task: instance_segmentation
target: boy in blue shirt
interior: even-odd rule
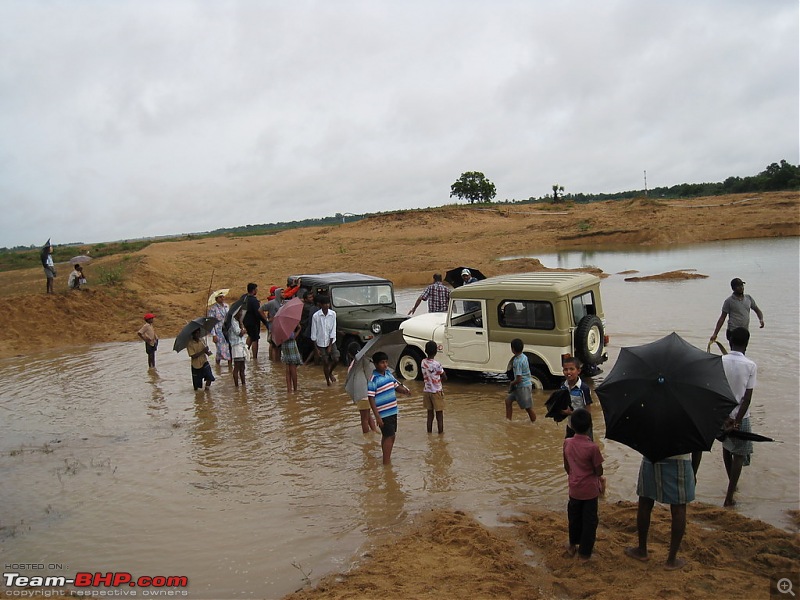
[[[512,417],[513,403],[515,400],[519,406],[527,412],[531,422],[536,421],[536,416],[532,408],[532,382],[529,362],[527,356],[523,355],[524,344],[521,339],[516,338],[511,341],[511,348],[514,355],[512,362],[512,366],[514,378],[510,384],[508,394],[505,401],[506,407],[506,418],[511,421]]]
[[[367,393],[370,405],[375,417],[376,423],[380,429],[382,434],[381,444],[383,465],[391,464],[391,455],[395,439],[397,427],[397,416],[398,410],[395,390],[399,391],[404,394],[410,394],[410,390],[404,385],[398,382],[388,368],[388,357],[386,353],[380,351],[373,354],[372,359],[375,368],[367,386]]]
[[[575,411],[581,409],[586,409],[592,402],[590,390],[589,386],[580,379],[581,366],[579,360],[573,357],[563,359],[562,366],[562,371],[565,377],[565,380],[561,387],[569,392],[571,405],[561,413],[569,417]],[[567,422],[565,438],[570,438],[575,435],[575,431],[571,426],[571,422],[568,418]],[[590,440],[593,440],[593,433],[591,425],[586,433]]]

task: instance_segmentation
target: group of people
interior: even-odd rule
[[[242,296],[242,307],[228,320],[230,327],[225,331],[226,317],[230,309],[223,292],[218,293],[207,313],[218,321],[211,333],[216,347],[216,365],[224,361],[233,366],[234,385],[245,384],[244,364],[247,353],[257,360],[262,330],[262,325],[266,328],[269,358],[284,363],[287,391],[298,391],[297,367],[319,360],[328,386],[337,380],[334,372],[341,358],[336,343],[336,315],[327,296],[315,296],[314,290],[303,288],[301,280],[290,278],[285,289],[273,285],[266,303],[261,303],[258,298],[258,284],[249,282],[246,294]],[[273,323],[280,309],[291,299],[299,296],[303,303],[302,315],[297,325],[288,338],[277,343],[273,336]]]
[[[49,238],[40,251],[40,258],[46,279],[46,294],[54,294],[54,280],[57,274],[53,257],[53,246]],[[73,269],[68,278],[67,287],[71,290],[84,290],[87,282],[81,263],[74,263]]]
[[[573,357],[563,361],[564,382],[562,388],[570,395],[565,405],[555,412],[554,419],[567,418],[567,427],[562,451],[564,467],[568,477],[568,544],[565,557],[577,556],[585,561],[590,558],[594,547],[598,522],[598,497],[604,492],[603,457],[593,440],[591,415],[586,408],[592,403],[589,387],[579,379],[580,365]],[[757,380],[757,365],[745,355],[750,337],[749,329],[750,311],[756,312],[760,327],[764,328],[764,315],[752,297],[744,293],[745,282],[735,277],[731,282],[732,295],[723,302],[722,312],[709,341],[714,342],[726,318],[729,323],[725,334],[731,349],[722,356],[722,366],[737,404],[722,424],[723,462],[729,479],[723,506],[735,506],[734,497],[743,466],[749,465],[753,441],[730,432],[750,433],[750,407]],[[655,502],[671,505],[670,545],[664,567],[668,570],[681,569],[687,562],[677,555],[686,529],[687,504],[694,500],[697,477],[702,451],[673,456],[654,463],[643,456],[637,483],[637,545],[625,549],[626,556],[641,561],[649,561],[648,539],[652,512]],[[516,339],[511,341],[513,371],[506,402],[506,417],[511,420],[513,403],[525,410],[532,422],[537,420],[532,408],[529,364],[524,358],[522,340]]]
[[[262,322],[266,327],[271,348],[286,366],[287,391],[297,390],[296,367],[317,357],[321,360],[327,385],[336,381],[333,372],[340,358],[336,349],[336,316],[327,297],[314,298],[313,290],[294,289],[304,301],[303,315],[290,339],[277,346],[270,338],[271,324],[286,299],[285,290],[278,288],[264,305],[257,300],[258,285],[249,283],[243,309],[236,312],[226,333],[221,330],[229,308],[222,293],[218,294],[208,313],[219,321],[213,332],[217,364],[224,360],[233,361],[234,383],[245,383],[244,362],[247,349],[256,357]],[[568,544],[564,556],[588,560],[592,555],[599,521],[598,499],[605,491],[602,454],[593,440],[590,387],[580,379],[581,365],[575,357],[563,360],[565,403],[547,415],[567,422],[561,456],[568,479]],[[687,562],[677,556],[686,526],[686,505],[694,500],[697,474],[702,452],[670,457],[655,463],[643,457],[638,478],[637,545],[625,549],[626,556],[641,561],[649,561],[648,538],[654,502],[669,504],[671,509],[671,531],[669,549],[664,566],[667,570],[681,569]],[[744,282],[737,277],[731,281],[732,295],[724,301],[721,315],[710,339],[713,343],[726,319],[730,351],[722,357],[723,368],[737,404],[723,424],[723,432],[750,431],[750,405],[757,378],[757,365],[745,355],[750,337],[749,328],[750,311],[755,312],[763,329],[765,317],[751,296],[744,294]],[[367,397],[358,402],[363,432],[381,431],[382,464],[390,464],[397,431],[397,393],[410,394],[410,390],[393,376],[386,353],[376,352],[372,357],[374,370],[367,384]],[[421,367],[423,378],[423,404],[427,413],[427,432],[432,433],[434,419],[439,434],[443,434],[445,401],[442,383],[447,374],[436,359],[437,343],[428,341]],[[525,411],[532,423],[537,417],[533,409],[531,372],[521,339],[513,339],[510,345],[513,353],[511,379],[505,401],[507,419],[511,420],[514,402]],[[723,438],[723,458],[729,482],[723,506],[734,506],[734,496],[743,465],[749,464],[753,442],[733,436]],[[192,360],[192,375],[196,390],[214,379],[206,358],[211,353],[198,333],[187,348]],[[442,307],[442,299],[450,296],[438,273],[408,314],[413,314],[420,302],[428,299],[430,312]],[[148,313],[138,335],[145,343],[149,367],[154,367],[158,338],[153,327],[154,314]],[[465,283],[472,276],[465,270]]]

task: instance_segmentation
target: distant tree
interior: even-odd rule
[[[558,203],[563,197],[564,187],[558,184],[552,184],[553,196],[553,203]]]
[[[461,175],[459,179],[451,185],[451,197],[455,196],[461,199],[467,199],[469,203],[480,202],[491,202],[496,195],[496,189],[494,184],[486,178],[484,174],[480,172],[466,172]]]

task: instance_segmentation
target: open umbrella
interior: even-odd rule
[[[451,284],[455,288],[462,286],[464,282],[461,275],[463,269],[468,269],[473,277],[474,277],[478,280],[486,279],[486,276],[482,274],[479,270],[469,267],[460,266],[447,271],[445,275],[445,281]]]
[[[281,306],[275,314],[272,320],[270,328],[271,338],[274,344],[279,346],[291,337],[291,335],[301,320],[304,302],[298,298],[293,298]]]
[[[229,288],[222,288],[224,289],[219,289],[212,292],[207,301],[207,306],[213,306],[216,302],[216,297],[221,294],[226,296],[229,292]]]
[[[375,368],[370,357],[376,352],[383,351],[389,356],[389,366],[394,367],[399,360],[400,356],[407,345],[400,329],[396,331],[378,336],[370,340],[355,356],[353,363],[350,367],[345,382],[345,389],[353,400],[355,402],[367,397],[367,383]]]
[[[187,344],[191,339],[194,332],[201,329],[205,336],[211,331],[218,321],[215,317],[206,316],[197,318],[187,323],[176,337],[173,347],[174,351],[179,352],[186,348]]]
[[[693,346],[674,333],[659,340],[640,346],[623,348],[612,371],[596,391],[601,403],[606,425],[606,437],[620,442],[641,453],[653,463],[670,456],[702,450],[709,450],[726,417],[737,404],[724,373],[721,357],[709,354]]]
[[[71,258],[69,261],[72,265],[81,264],[86,264],[92,261],[92,257],[85,255],[79,255]]]

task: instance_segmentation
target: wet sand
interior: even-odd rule
[[[624,548],[635,544],[636,503],[626,502],[607,504],[601,501],[599,529],[595,552],[589,561],[563,557],[566,541],[566,514],[529,509],[503,527],[489,530],[464,512],[437,511],[421,515],[408,532],[368,552],[350,571],[325,578],[314,590],[301,590],[287,597],[292,600],[337,600],[345,598],[503,598],[508,599],[581,598],[643,600],[655,598],[768,598],[770,588],[779,578],[798,574],[799,536],[718,507],[692,504],[681,554],[688,564],[680,571],[667,571],[662,567],[668,550],[670,520],[668,507],[655,506],[651,527],[648,563],[625,557]]]

